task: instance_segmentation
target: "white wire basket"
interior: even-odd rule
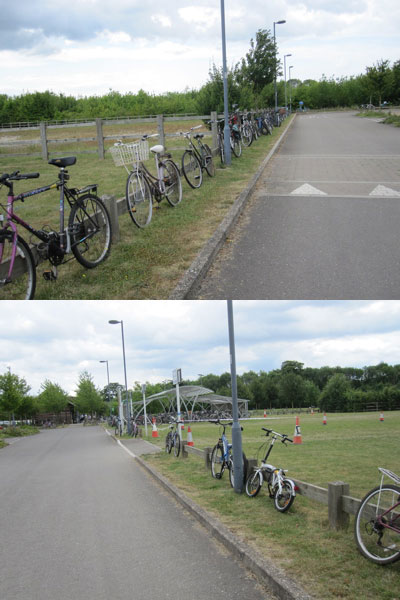
[[[116,166],[122,166],[131,165],[136,166],[141,161],[146,161],[149,157],[149,148],[147,140],[141,140],[137,142],[125,144],[119,143],[110,148],[113,159]]]

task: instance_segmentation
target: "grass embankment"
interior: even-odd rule
[[[400,598],[400,563],[385,567],[380,567],[369,562],[358,553],[353,536],[353,516],[348,530],[336,532],[329,529],[327,507],[298,495],[288,514],[279,514],[266,494],[266,486],[255,499],[233,493],[226,473],[222,480],[214,480],[204,468],[203,461],[191,454],[187,460],[174,459],[173,455],[160,454],[145,457],[151,464],[186,494],[228,526],[234,532],[257,550],[277,563],[315,597],[328,600],[337,598],[395,600]],[[400,413],[386,413],[384,422],[380,422],[378,413],[328,415],[327,426],[322,425],[322,415],[302,415],[300,423],[303,444],[285,447],[277,441],[269,461],[290,471],[287,475],[327,488],[328,482],[341,480],[350,484],[350,495],[361,499],[369,489],[379,484],[378,465],[400,473],[398,439],[400,428]],[[255,421],[243,421],[243,448],[248,458],[255,458],[259,447],[263,440],[261,427],[265,426],[292,435],[295,423],[294,416]],[[214,445],[218,437],[218,429],[215,425],[194,423],[191,427],[195,446],[201,448]],[[161,426],[158,444],[163,445],[167,430]]]
[[[400,128],[400,115],[396,115],[382,111],[376,110],[378,111],[367,111],[359,113],[357,116],[368,118],[374,118],[383,119],[382,123],[393,125]]]
[[[39,433],[39,429],[37,427],[28,425],[19,425],[15,427],[9,426],[4,426],[3,429],[0,429],[0,448],[1,448],[7,445],[7,438],[22,437]]]
[[[244,148],[242,157],[237,159],[233,156],[231,168],[220,168],[219,159],[214,159],[218,168],[215,178],[209,178],[205,172],[203,184],[199,190],[192,190],[182,177],[183,195],[182,203],[173,209],[164,200],[153,214],[152,223],[144,230],[137,229],[127,213],[120,218],[121,242],[114,245],[107,261],[95,269],[86,270],[74,260],[60,267],[57,282],[45,282],[40,275],[48,265],[39,265],[36,299],[164,299],[168,297],[205,242],[210,238],[238,196],[247,185],[272,146],[289,123],[289,118],[281,127],[274,129],[272,136],[263,136],[249,148]],[[77,164],[69,169],[71,187],[82,187],[89,183],[97,182],[99,195],[110,194],[118,198],[125,196],[126,170],[115,167],[110,154],[103,160],[88,154],[78,155]],[[48,192],[29,199],[17,207],[19,215],[37,228],[47,225],[58,230],[58,193]],[[56,179],[57,170],[39,158],[12,158],[2,154],[0,158],[0,172],[10,172],[17,169],[27,172],[40,171],[41,179],[17,183],[14,188],[16,193],[41,185],[45,185]],[[174,159],[179,165],[185,145],[183,138],[167,138],[168,149],[175,148],[172,153]],[[166,124],[166,133],[175,133],[201,123],[195,120],[191,122],[175,122]],[[72,144],[56,149],[65,156],[81,151],[85,144]],[[114,124],[112,131],[106,131],[105,135],[117,135],[126,132]],[[155,125],[142,123],[140,133],[151,133]],[[64,131],[65,135],[76,138],[79,134],[73,128]],[[51,133],[63,137],[59,129]],[[87,147],[93,147],[93,143],[87,142]],[[25,232],[21,231],[23,237],[28,238]],[[32,135],[29,131],[20,135]],[[2,201],[6,198],[3,190]]]

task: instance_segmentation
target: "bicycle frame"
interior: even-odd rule
[[[395,510],[396,508],[400,507],[400,498],[399,501],[390,507],[383,513],[380,516],[377,516],[377,520],[380,526],[384,528],[392,530],[396,533],[400,534],[400,520],[398,526],[393,523],[399,519],[400,519],[400,511],[395,518],[390,520],[390,522],[385,522],[384,517]],[[385,474],[387,476],[398,484],[400,479],[393,473],[387,469],[379,468],[379,471],[381,471],[382,475],[380,487],[382,489]],[[379,494],[377,507],[376,508],[376,514],[378,515],[380,498],[380,494]]]
[[[260,466],[255,469],[255,472],[259,473],[264,471],[269,473],[272,475],[272,479],[269,479],[268,482],[269,487],[273,489],[278,486],[280,494],[282,491],[282,481],[287,470],[275,467],[275,466],[266,462],[269,456],[278,437],[282,437],[282,441],[284,444],[286,440],[292,441],[286,436],[265,428],[261,428],[267,432],[267,437],[271,433],[273,434],[268,448],[264,458],[262,461]],[[292,495],[295,496],[295,487],[293,483],[290,479],[285,479],[291,484],[292,490]],[[264,444],[259,448],[261,449]]]

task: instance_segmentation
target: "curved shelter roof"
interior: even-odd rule
[[[179,387],[179,393],[182,412],[191,412],[195,410],[195,406],[201,404],[205,409],[209,408],[218,412],[220,411],[231,410],[232,404],[232,398],[215,394],[212,390],[201,386],[188,385]],[[176,388],[174,387],[152,395],[146,398],[146,407],[154,401],[159,401],[163,404],[165,413],[176,413]],[[248,409],[248,400],[242,399],[238,399],[239,415],[244,415]],[[143,401],[133,403],[135,418],[143,412]]]

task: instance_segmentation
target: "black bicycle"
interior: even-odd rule
[[[229,469],[229,478],[231,486],[234,487],[234,474],[233,461],[232,444],[229,443],[225,432],[227,426],[232,426],[233,422],[223,423],[219,420],[210,420],[210,422],[221,426],[222,430],[218,442],[214,447],[211,454],[211,473],[214,478],[221,479],[225,469]],[[244,453],[242,454],[243,468],[243,484],[246,479],[247,466],[248,462]]]
[[[212,152],[209,146],[201,141],[203,140],[204,134],[198,133],[193,136],[197,143],[197,147],[193,142],[191,137],[194,130],[203,126],[198,125],[185,132],[180,132],[181,135],[188,139],[189,146],[185,151],[182,157],[182,172],[188,184],[195,189],[201,186],[203,179],[202,173],[204,169],[211,178],[215,175],[215,166],[213,160]]]
[[[42,273],[47,280],[56,280],[58,266],[72,259],[66,256],[71,253],[85,268],[94,268],[107,258],[110,251],[112,238],[111,223],[107,209],[97,194],[97,185],[93,184],[80,189],[68,188],[66,182],[70,179],[66,167],[76,164],[76,157],[67,157],[49,160],[49,164],[59,168],[58,181],[49,185],[24,192],[14,197],[14,181],[38,178],[40,173],[21,174],[18,170],[11,174],[4,173],[0,177],[0,185],[5,185],[8,189],[7,205],[3,207],[6,213],[5,224],[0,231],[0,299],[33,299],[36,285],[36,265],[30,245],[18,234],[17,225],[21,225],[34,236],[39,239],[39,243],[30,242],[35,246],[40,259],[49,261],[53,268]],[[18,199],[23,202],[26,198],[54,189],[60,190],[60,219],[59,232],[49,228],[37,230],[27,223],[14,212],[14,204]],[[71,209],[67,227],[65,227],[65,198]],[[4,218],[1,214],[1,220],[4,224]]]
[[[169,455],[174,447],[174,456],[178,457],[180,453],[181,443],[179,429],[184,421],[174,421],[169,424],[169,430],[165,442],[165,450]]]

